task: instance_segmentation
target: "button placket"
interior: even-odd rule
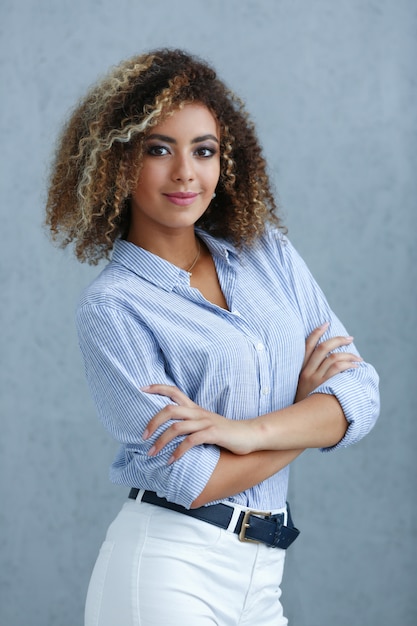
[[[254,340],[254,346],[257,354],[259,367],[259,408],[260,412],[267,412],[270,402],[269,398],[271,389],[270,386],[270,376],[268,358],[267,350],[263,342],[259,340]]]

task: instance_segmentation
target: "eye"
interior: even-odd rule
[[[198,157],[203,158],[209,158],[213,156],[218,152],[215,148],[207,146],[199,146],[195,151],[195,153]]]
[[[164,156],[168,154],[169,154],[169,150],[164,146],[158,145],[152,145],[147,147],[147,154],[151,156],[157,156],[155,157]]]

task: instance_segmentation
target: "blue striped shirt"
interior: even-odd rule
[[[171,400],[165,397],[144,393],[140,387],[155,383],[175,385],[200,406],[231,419],[249,419],[293,404],[305,351],[305,340],[312,330],[327,321],[330,325],[323,339],[348,333],[332,311],[306,266],[289,241],[278,231],[270,229],[252,247],[238,250],[227,241],[214,238],[201,230],[197,231],[213,256],[220,284],[229,308],[225,310],[207,301],[190,283],[188,273],[157,256],[123,240],[116,241],[111,261],[83,294],[77,312],[77,327],[88,381],[99,415],[105,426],[121,445],[109,475],[113,482],[131,487],[146,488],[188,508],[206,485],[219,459],[219,448],[214,445],[197,445],[171,466],[166,463],[179,441],[175,440],[153,458],[146,455],[156,437],[168,424],[162,426],[151,439],[143,441],[141,436],[149,420]],[[336,447],[349,445],[361,439],[374,426],[379,410],[378,377],[372,366],[363,362],[359,366],[334,376],[314,391],[336,395],[350,424],[346,434]],[[229,499],[234,502],[260,510],[283,507],[286,500],[289,471],[287,467],[270,478]],[[352,345],[341,350],[356,351]]]

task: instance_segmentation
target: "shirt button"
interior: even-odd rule
[[[268,395],[270,392],[270,388],[267,386],[262,389],[262,394],[264,395]]]
[[[241,315],[239,311],[238,310],[234,310],[233,313],[234,315],[240,317]]]
[[[256,348],[257,351],[262,352],[264,350],[264,346],[262,342],[258,342],[260,343],[257,343]]]

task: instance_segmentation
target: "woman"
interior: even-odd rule
[[[246,625],[287,625],[280,602],[280,586],[286,549],[297,535],[286,502],[289,465],[304,449],[346,446],[362,438],[372,427],[378,415],[377,375],[371,366],[364,363],[300,257],[283,234],[256,135],[241,102],[227,89],[208,65],[179,50],[160,50],[125,61],[94,87],[73,113],[63,133],[53,169],[46,216],[52,232],[65,245],[73,241],[78,259],[95,263],[113,250],[112,260],[82,296],[76,317],[87,377],[102,422],[121,445],[111,469],[112,481],[132,488],[128,500],[109,529],[91,579],[86,608],[86,625]]]

